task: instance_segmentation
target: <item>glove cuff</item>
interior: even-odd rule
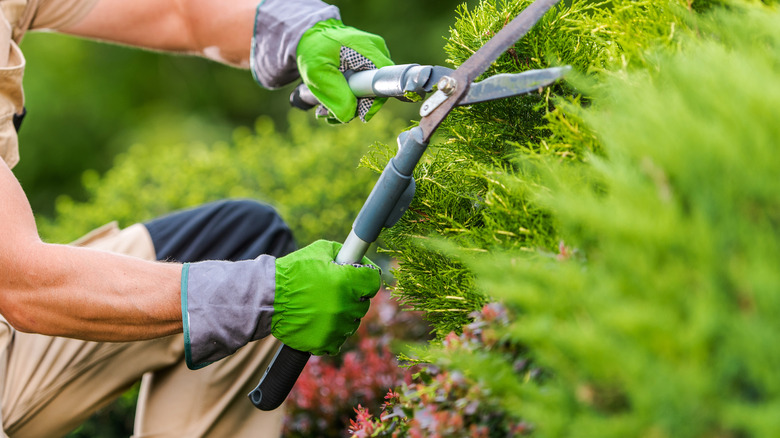
[[[266,337],[270,334],[275,292],[275,257],[265,255],[253,260],[236,262],[212,261],[184,264],[182,271],[181,298],[186,364],[191,369],[202,368],[233,353],[249,342]]]
[[[299,77],[296,61],[296,52],[298,44],[304,32],[320,21],[333,18],[340,19],[338,7],[326,4],[318,0],[263,0],[257,8],[250,60],[252,74],[256,81],[264,87],[269,89],[278,88],[291,82]]]

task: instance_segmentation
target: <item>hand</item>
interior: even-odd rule
[[[342,244],[320,240],[303,249],[276,260],[276,291],[273,305],[274,311],[271,333],[290,347],[317,355],[337,353],[344,341],[356,331],[362,318],[369,309],[369,299],[375,296],[381,284],[380,269],[365,257],[360,265],[340,265],[334,261]]]
[[[388,98],[369,98],[357,99],[349,88],[344,72],[348,70],[355,72],[385,67],[393,64],[384,40],[380,37],[345,25],[339,20],[331,19],[317,23],[303,34],[297,48],[297,65],[301,77],[314,95],[323,104],[325,111],[318,110],[318,116],[326,116],[330,122],[347,122],[357,115],[366,123],[381,107]]]
[[[213,261],[185,264],[182,271],[182,312],[185,346],[185,356],[188,367],[198,369],[233,353],[247,343],[272,334],[290,347],[318,355],[336,354],[347,337],[354,333],[369,307],[368,300],[376,294],[381,284],[379,269],[365,257],[360,265],[340,265],[333,262],[341,246],[336,242],[319,241],[309,246],[279,259],[263,255],[254,260],[237,262]]]
[[[347,122],[357,115],[364,121],[369,120],[379,109],[386,99],[357,99],[349,88],[343,72],[347,70],[359,71],[393,65],[386,44],[382,38],[342,24],[338,9],[319,0],[264,0],[257,8],[250,60],[252,73],[259,84],[270,89],[281,87],[301,77],[312,92],[324,105],[324,111],[318,111],[318,115],[326,117],[331,123]]]

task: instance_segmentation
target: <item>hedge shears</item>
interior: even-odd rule
[[[387,164],[355,220],[351,230],[336,258],[337,263],[352,264],[362,260],[370,245],[377,240],[382,229],[392,227],[409,207],[415,192],[413,172],[435,131],[454,107],[510,97],[537,90],[561,78],[570,68],[566,66],[508,74],[495,75],[478,82],[474,82],[499,56],[527,33],[559,0],[536,0],[455,70],[444,67],[407,64],[348,74],[349,85],[357,97],[391,97],[406,99],[413,93],[421,97],[431,93],[424,101],[420,110],[421,119],[419,125],[398,135],[398,152]],[[267,411],[277,408],[286,398],[311,355],[282,345],[277,352],[259,384],[248,396],[258,409]],[[303,85],[292,92],[291,101],[295,106],[306,109],[319,104]]]

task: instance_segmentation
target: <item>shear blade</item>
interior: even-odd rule
[[[571,70],[571,66],[563,66],[544,69],[527,71],[522,73],[514,74],[501,74],[493,76],[476,83],[472,83],[467,94],[457,105],[461,106],[520,95],[537,90],[554,82]]]

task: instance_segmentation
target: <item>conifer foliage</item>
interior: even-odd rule
[[[402,268],[397,271],[398,295],[415,309],[426,311],[440,339],[469,322],[468,314],[479,309],[488,301],[489,294],[476,288],[470,271],[457,261],[429,249],[428,238],[436,236],[478,253],[496,250],[555,251],[559,240],[549,213],[539,208],[530,198],[531,188],[539,184],[536,176],[526,171],[527,163],[547,158],[580,163],[588,153],[598,152],[600,147],[590,128],[583,125],[574,111],[565,111],[566,105],[578,107],[588,100],[565,82],[530,95],[459,108],[449,115],[440,129],[445,140],[433,146],[427,161],[420,165],[415,176],[418,190],[414,202],[401,222],[383,235]],[[498,59],[484,76],[517,72],[554,65],[571,65],[578,74],[597,78],[634,66],[645,66],[646,46],[674,47],[679,39],[686,10],[679,2],[637,1],[596,2],[576,0],[550,12],[522,39]],[[462,7],[445,48],[453,65],[458,66],[529,4],[531,0],[500,1],[484,0],[473,11]],[[384,163],[375,158],[369,165],[380,170]]]
[[[399,263],[397,294],[415,308],[428,312],[444,348],[429,350],[425,359],[436,365],[418,381],[400,388],[375,419],[363,410],[353,431],[356,436],[438,436],[429,419],[448,398],[420,398],[427,386],[453,385],[436,376],[456,376],[495,411],[491,418],[459,416],[464,428],[453,436],[482,436],[488,426],[507,435],[607,437],[773,437],[780,428],[779,324],[780,304],[780,161],[776,155],[780,125],[780,16],[773,2],[620,1],[600,2],[573,1],[549,14],[528,36],[500,59],[488,74],[512,72],[555,64],[572,64],[579,75],[535,95],[460,109],[449,118],[440,142],[417,172],[418,193],[408,215],[384,236]],[[530,1],[484,1],[474,10],[462,9],[446,49],[457,66]],[[510,314],[505,325],[493,326],[489,342],[471,337],[471,312],[496,299],[504,303]]]

